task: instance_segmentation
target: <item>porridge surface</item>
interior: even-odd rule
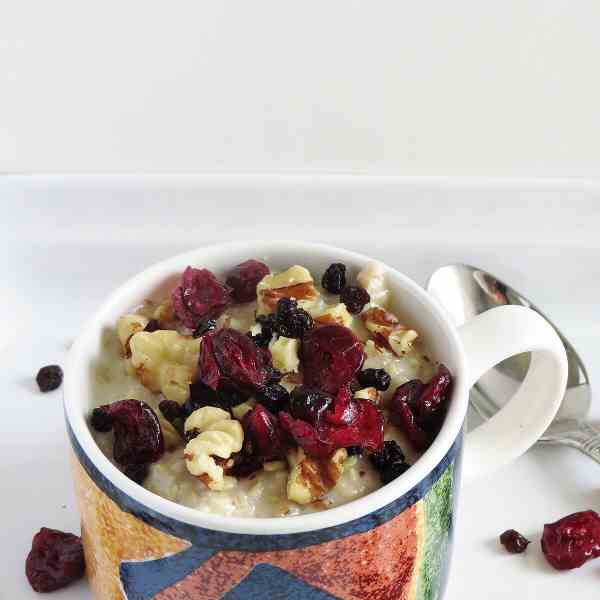
[[[227,488],[222,490],[211,489],[189,471],[183,456],[185,442],[169,422],[165,420],[158,407],[164,395],[143,385],[125,354],[116,328],[105,331],[102,343],[102,352],[93,368],[95,404],[101,406],[126,398],[141,400],[154,409],[162,426],[165,443],[165,452],[161,459],[151,465],[143,484],[147,489],[167,499],[204,512],[236,516],[271,517],[307,513],[342,504],[365,495],[381,486],[380,477],[365,454],[348,456],[341,466],[341,474],[335,485],[319,499],[310,503],[300,504],[288,498],[287,488],[290,469],[285,459],[269,461],[259,470],[247,477],[227,477]],[[364,344],[365,360],[363,368],[385,369],[391,378],[391,384],[383,396],[386,401],[398,386],[412,379],[420,379],[426,382],[434,375],[435,364],[427,357],[419,339],[409,344],[404,354],[398,355],[376,343],[359,315],[351,315],[348,324],[358,339]],[[231,306],[217,319],[217,327],[227,327],[244,333],[257,331],[255,315],[261,308],[256,301],[244,304]],[[412,464],[418,456],[399,429],[387,420],[387,410],[383,408],[385,420],[385,440],[396,440],[405,453],[407,462]],[[328,294],[316,286],[320,296],[306,308],[315,319],[329,309],[339,306],[338,297]],[[364,287],[371,286],[371,299],[386,304],[388,293],[380,281],[366,280],[362,271]],[[105,454],[112,460],[113,433],[94,433],[95,439]],[[146,303],[135,312],[149,318],[161,309],[157,305]],[[298,384],[299,376],[285,376],[281,383],[290,391]]]

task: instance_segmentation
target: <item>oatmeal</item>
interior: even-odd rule
[[[90,419],[97,443],[114,464],[135,481],[156,494],[197,510],[224,515],[263,517],[293,515],[322,510],[363,496],[403,474],[432,442],[445,417],[451,381],[450,372],[427,356],[418,332],[389,310],[390,298],[382,268],[373,262],[352,278],[344,265],[334,262],[316,282],[312,272],[298,264],[276,273],[259,260],[249,259],[220,278],[206,269],[188,267],[170,296],[157,303],[147,302],[121,317],[104,336],[101,355],[94,369],[97,406]]]

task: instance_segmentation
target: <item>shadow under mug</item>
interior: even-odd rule
[[[433,444],[405,474],[367,496],[319,513],[284,518],[258,519],[209,515],[170,502],[133,483],[112,465],[95,444],[86,421],[91,407],[89,364],[98,351],[101,328],[113,326],[119,316],[144,299],[164,292],[164,285],[190,264],[204,266],[218,274],[249,257],[265,258],[275,270],[300,263],[320,273],[333,261],[343,261],[352,274],[373,259],[331,246],[284,241],[229,244],[204,248],[159,263],[132,279],[114,293],[85,328],[70,352],[65,381],[65,413],[72,450],[73,471],[80,510],[88,579],[97,599],[227,600],[302,599],[386,600],[401,599],[433,600],[442,597],[448,573],[461,470],[467,480],[511,461],[534,443],[550,423],[559,406],[566,385],[567,363],[564,348],[554,330],[536,313],[523,307],[505,306],[488,311],[456,330],[439,304],[412,280],[386,266],[386,280],[400,312],[434,346],[434,355],[449,367],[455,378],[446,422]],[[526,351],[533,352],[528,375],[514,397],[496,416],[465,436],[463,430],[470,386],[487,370],[507,357]]]

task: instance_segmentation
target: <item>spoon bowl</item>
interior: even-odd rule
[[[524,296],[493,275],[479,268],[464,264],[442,266],[434,272],[428,283],[428,290],[446,309],[457,326],[490,309],[507,304],[525,306],[537,312],[551,324],[559,336],[566,350],[568,361],[568,377],[567,388],[560,408],[553,422],[540,439],[538,443],[563,444],[576,447],[600,463],[600,433],[586,422],[591,402],[591,389],[587,372],[580,356],[556,326],[540,309]],[[474,387],[470,396],[470,404],[483,419],[489,419],[508,401],[524,379],[529,366],[530,354],[526,353],[512,357],[500,363],[483,376]]]

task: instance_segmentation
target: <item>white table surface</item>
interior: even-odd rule
[[[19,0],[6,5],[0,17],[0,172],[135,172],[321,170],[425,174],[600,175],[600,87],[598,76],[600,3],[595,0],[528,0],[426,2],[347,0],[175,2],[119,1],[88,2]]]
[[[363,178],[304,179],[204,178],[100,179],[0,179],[2,214],[0,221],[0,386],[3,406],[0,422],[2,489],[0,496],[0,599],[9,600],[36,598],[23,577],[23,563],[33,534],[41,525],[79,532],[78,517],[69,474],[60,392],[43,395],[36,391],[33,377],[41,365],[64,361],[65,352],[84,321],[113,288],[150,263],[192,247],[222,240],[271,236],[325,241],[375,255],[423,283],[436,266],[460,260],[487,267],[534,299],[553,316],[586,361],[592,381],[600,381],[599,319],[600,275],[600,184],[559,182],[430,181]],[[600,507],[600,467],[570,448],[535,448],[502,471],[463,488],[453,566],[447,598],[504,600],[508,597],[553,600],[598,598],[599,560],[570,573],[554,573],[545,563],[538,545],[542,525],[573,511]],[[501,530],[516,527],[534,540],[525,556],[510,556],[500,551],[496,539]],[[88,588],[82,583],[52,596],[58,600],[90,599]],[[597,394],[591,417],[600,420],[600,405]]]

